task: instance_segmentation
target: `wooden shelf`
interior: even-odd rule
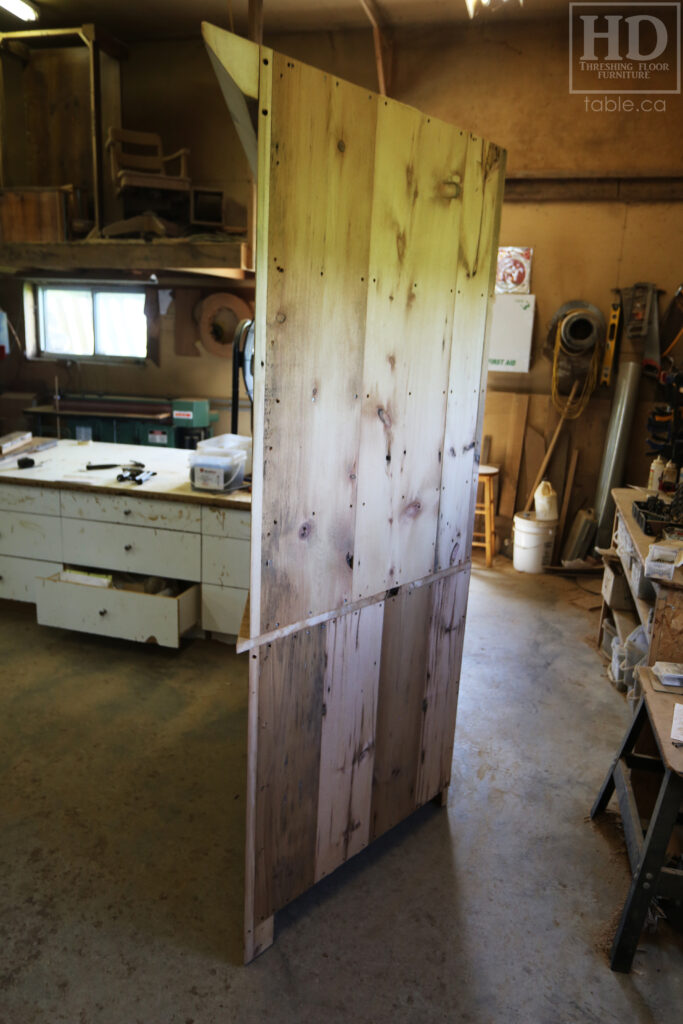
[[[637,627],[639,623],[634,612],[616,609],[610,609],[620,643],[624,644],[627,638]]]
[[[0,271],[18,274],[41,271],[62,272],[105,270],[119,271],[142,270],[154,271],[167,269],[190,270],[232,269],[241,277],[241,240],[213,241],[193,241],[189,239],[161,239],[148,242],[137,240],[101,240],[89,242],[23,243],[0,244]]]

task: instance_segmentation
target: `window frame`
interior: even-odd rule
[[[24,314],[26,334],[26,356],[37,361],[70,362],[86,364],[145,365],[149,359],[149,330],[147,329],[145,341],[146,349],[144,356],[117,355],[102,354],[96,351],[87,355],[64,352],[51,352],[44,349],[45,327],[44,301],[46,289],[65,291],[86,291],[90,292],[93,338],[94,347],[97,347],[95,296],[98,292],[115,292],[146,295],[148,286],[144,284],[107,280],[52,279],[34,278],[24,283]]]

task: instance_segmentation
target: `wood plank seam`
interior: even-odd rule
[[[403,589],[427,586],[448,576],[466,571],[472,567],[469,559],[464,562],[430,574],[405,584],[383,591],[370,597],[361,599],[343,606],[277,629],[269,631],[255,637],[250,637],[242,634],[238,637],[236,649],[238,653],[245,653],[256,648],[294,634],[304,628],[308,628],[349,614],[398,595]]]

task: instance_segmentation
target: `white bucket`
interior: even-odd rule
[[[551,563],[552,553],[558,521],[537,520],[536,513],[532,512],[515,513],[513,531],[513,566],[517,571],[531,573],[541,573],[544,566]]]

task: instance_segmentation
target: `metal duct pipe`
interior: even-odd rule
[[[598,523],[596,541],[597,547],[609,547],[611,539],[615,508],[611,493],[612,488],[619,486],[622,482],[628,441],[634,417],[642,372],[641,362],[622,361],[619,367],[603,457],[596,493],[595,508]]]

